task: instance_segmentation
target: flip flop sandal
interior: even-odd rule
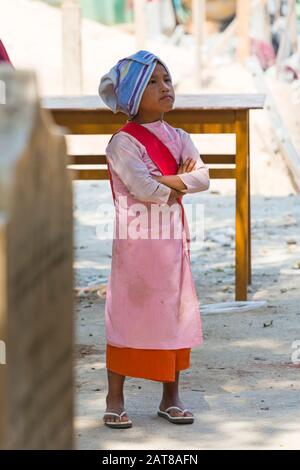
[[[171,406],[164,411],[158,410],[158,416],[168,420],[169,422],[177,424],[192,424],[194,421],[194,417],[190,416],[176,416],[172,417],[169,412],[170,410],[175,409],[183,413],[189,411],[188,409],[183,410],[176,406]]]
[[[121,421],[122,416],[127,413],[124,411],[120,414],[119,414],[112,412],[105,412],[103,416],[103,418],[106,416],[115,416],[119,418],[119,421],[115,421],[115,422],[112,421],[108,422],[104,420],[103,420],[105,425],[112,428],[117,428],[119,429],[124,428],[128,428],[132,427],[132,422],[131,420],[125,421]]]

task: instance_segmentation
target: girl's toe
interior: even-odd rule
[[[115,421],[115,417],[113,416],[105,416],[104,419],[105,422],[113,422]]]
[[[180,417],[184,416],[184,413],[182,411],[176,410],[171,410],[170,414],[172,418],[173,417]]]

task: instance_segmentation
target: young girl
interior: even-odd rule
[[[133,425],[124,408],[123,386],[126,376],[143,378],[163,382],[163,393],[157,414],[172,423],[188,424],[194,421],[193,414],[184,408],[179,396],[179,371],[190,367],[190,347],[202,344],[202,331],[198,301],[190,266],[188,229],[181,200],[183,194],[204,191],[209,188],[209,173],[189,135],[181,129],[175,129],[163,120],[164,113],[172,110],[175,97],[171,76],[167,67],[158,57],[147,51],[140,51],[135,54],[121,60],[100,80],[99,93],[102,99],[114,113],[123,111],[128,117],[127,124],[112,137],[106,149],[106,153],[117,222],[113,243],[111,272],[109,277],[105,310],[106,332],[106,363],[108,378],[107,408],[102,419],[107,426],[118,428],[127,428]],[[160,220],[155,223],[152,217],[156,210],[169,210],[168,228],[179,229],[181,237],[161,236],[167,225]],[[133,235],[131,229],[139,227],[139,236]]]

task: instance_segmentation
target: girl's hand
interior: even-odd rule
[[[177,199],[179,197],[184,195],[185,193],[178,191],[174,189],[171,189],[170,195],[168,201],[170,203],[174,203]]]
[[[177,174],[188,173],[194,170],[195,164],[196,166],[196,161],[195,161],[192,159],[187,159],[184,163],[180,164],[178,168]]]

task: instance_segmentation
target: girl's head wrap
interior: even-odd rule
[[[160,62],[165,68],[171,77],[170,73],[166,65],[156,56],[150,52],[141,50],[134,54],[121,60],[105,75],[101,79],[99,87],[99,95],[108,107],[115,113],[122,112],[131,117],[136,116],[142,96],[154,70],[157,62]]]

